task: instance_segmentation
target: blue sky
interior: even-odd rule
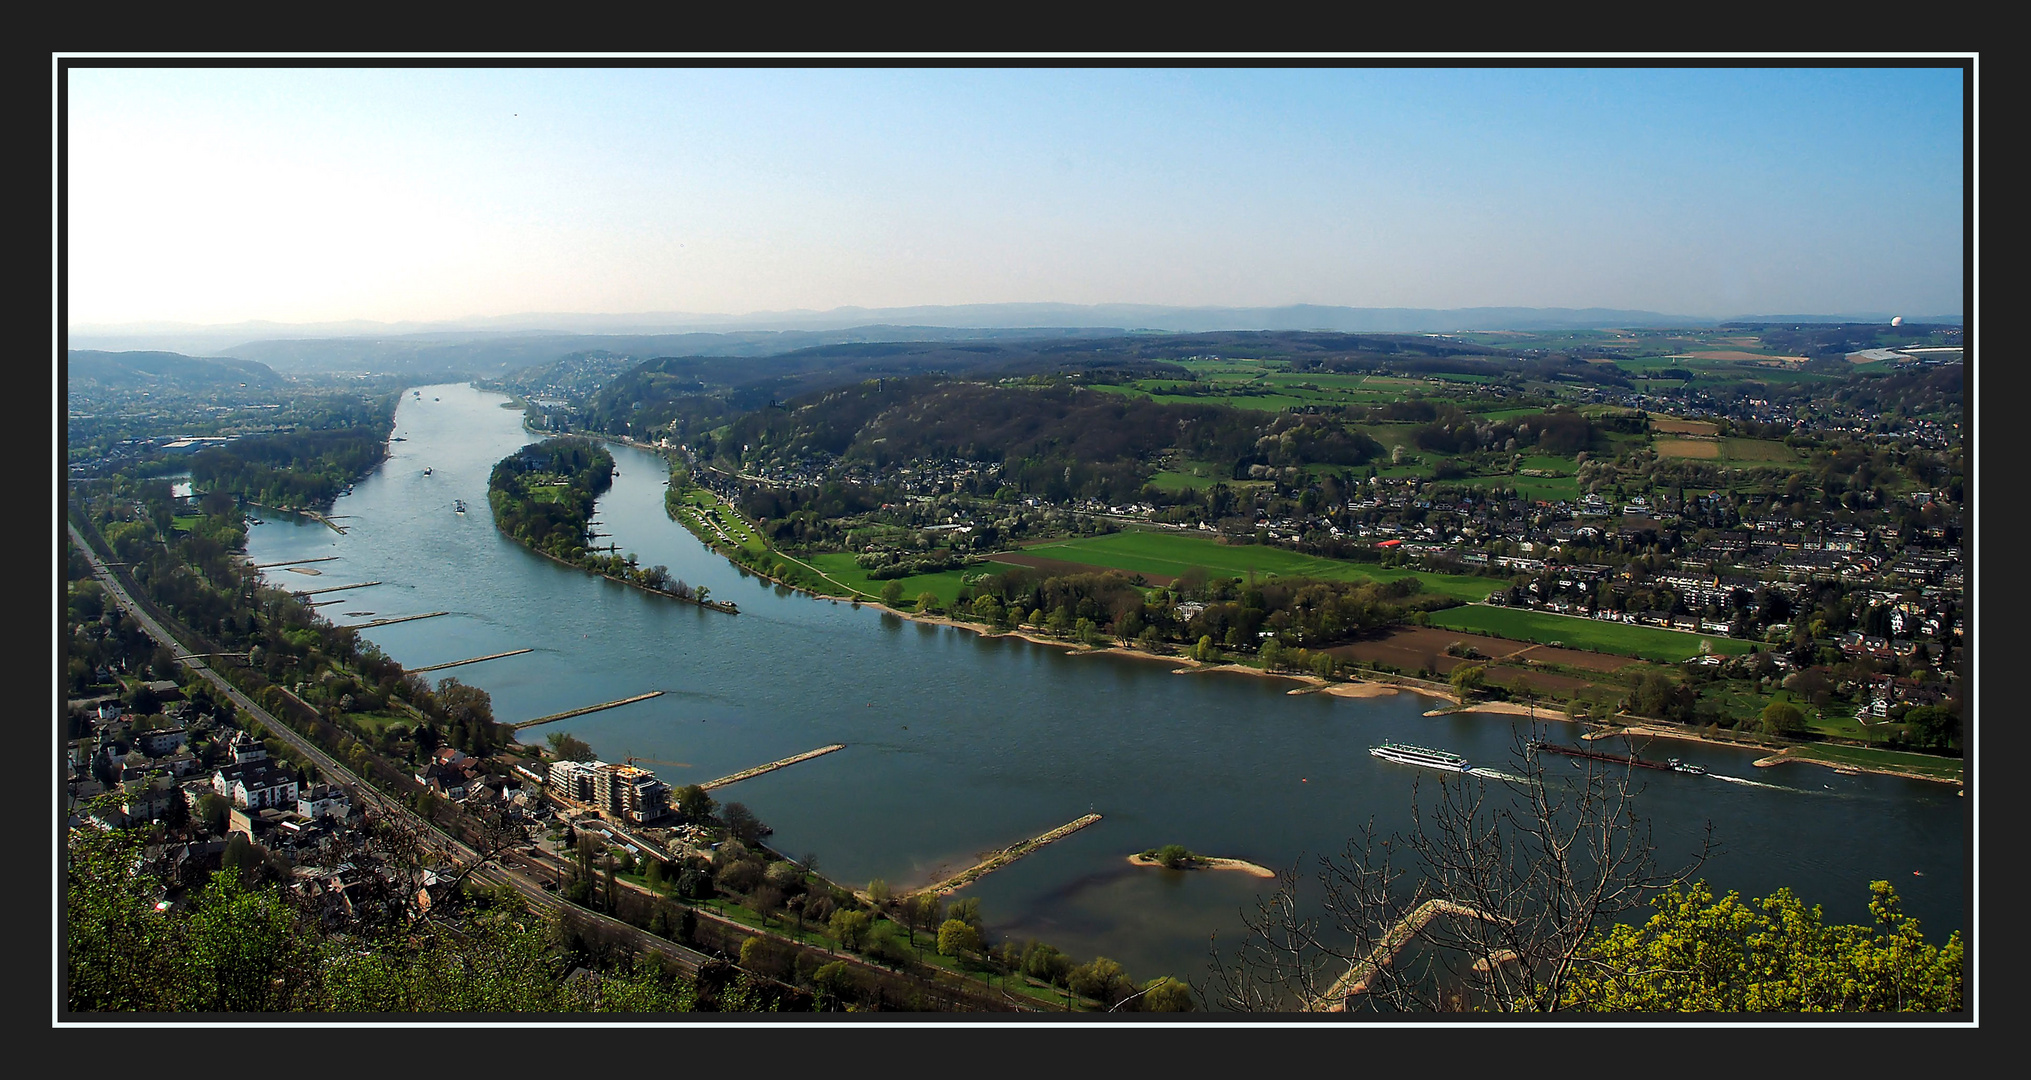
[[[1953,68],[875,68],[363,68],[72,67],[67,73],[69,317],[72,323],[459,319],[525,313],[708,313],[1007,302],[1260,306],[1306,303],[1374,307],[1617,307],[1699,316],[1850,312],[1959,313],[1963,305],[1963,73]]]

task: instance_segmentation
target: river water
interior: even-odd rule
[[[1409,827],[1413,780],[1429,795],[1438,774],[1374,759],[1367,748],[1388,739],[1446,748],[1498,770],[1508,764],[1518,724],[1504,715],[1422,716],[1441,702],[1409,693],[1365,700],[1290,693],[1291,680],[1222,673],[1174,674],[1175,665],[983,636],[794,593],[741,573],[664,514],[667,468],[657,455],[614,445],[618,474],[596,517],[619,548],[741,607],[736,617],[650,595],[532,555],[496,531],[486,506],[491,465],[534,439],[501,395],[444,384],[404,395],[388,460],[331,511],[346,532],[278,513],[250,530],[249,554],[256,563],[327,557],[314,576],[272,567],[266,579],[296,589],[380,583],[312,598],[338,624],[442,611],[443,615],[363,631],[366,638],[410,668],[528,647],[534,652],[436,672],[488,690],[498,719],[511,722],[662,689],[663,696],[524,732],[530,742],[559,729],[587,740],[604,759],[643,758],[672,786],[705,781],[837,741],[847,749],[714,791],[720,801],[741,801],[775,829],[770,844],[846,884],[881,878],[900,889],[936,880],[987,853],[1096,811],[1103,820],[980,880],[960,896],[979,896],[989,937],[1041,938],[1080,960],[1108,955],[1139,981],[1161,974],[1203,980],[1209,935],[1239,936],[1239,911],[1272,883],[1240,873],[1145,870],[1126,865],[1128,854],[1167,843],[1283,869],[1335,852],[1371,819],[1384,833]],[[1683,859],[1709,821],[1724,849],[1703,871],[1716,887],[1759,897],[1786,885],[1839,921],[1867,922],[1868,881],[1890,879],[1934,942],[1968,925],[1970,802],[1945,785],[1793,765],[1756,770],[1750,751],[1682,744],[1650,749],[1708,766],[1711,776],[1645,772],[1639,805],[1668,861]]]

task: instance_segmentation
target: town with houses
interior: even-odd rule
[[[315,780],[308,766],[293,766],[274,757],[262,739],[184,701],[173,679],[146,683],[162,712],[145,715],[117,701],[74,703],[73,730],[85,729],[69,742],[65,787],[71,827],[119,829],[152,823],[201,824],[200,828],[177,828],[147,849],[147,858],[174,879],[196,884],[210,874],[235,834],[285,867],[293,888],[308,896],[325,897],[349,910],[364,870],[344,861],[356,846],[366,807],[356,804],[345,786]],[[700,825],[680,821],[672,811],[670,787],[648,770],[621,762],[545,760],[535,748],[481,758],[441,745],[414,769],[414,780],[433,795],[473,810],[492,810],[517,829],[554,830],[574,824],[635,858],[679,858],[709,852],[713,839]],[[440,882],[427,870],[415,903],[426,909]],[[166,890],[163,905],[176,902]]]
[[[1966,629],[1963,607],[1967,575],[1962,546],[1963,505],[1944,490],[1915,490],[1880,504],[1870,491],[1853,507],[1805,510],[1783,490],[1746,493],[1665,486],[1621,495],[1590,490],[1572,499],[1526,499],[1510,491],[1447,484],[1424,476],[1368,476],[1344,486],[1344,500],[1330,505],[1303,499],[1297,489],[1262,485],[1224,517],[1212,517],[1202,504],[1108,503],[1089,498],[1053,503],[1036,495],[989,498],[1001,483],[1002,463],[959,459],[921,460],[888,469],[817,452],[729,475],[694,466],[696,480],[732,503],[752,488],[796,489],[836,482],[901,493],[901,501],[880,506],[881,520],[938,535],[959,551],[982,525],[1003,547],[1034,535],[1135,526],[1185,530],[1327,555],[1373,546],[1420,570],[1499,577],[1486,603],[1775,644],[1794,640],[1793,616],[1811,608],[1820,585],[1838,586],[1847,603],[1870,610],[1878,625],[1847,631],[1822,642],[1846,658],[1909,665],[1914,659],[1953,681]],[[1958,424],[1810,404],[1773,405],[1755,397],[1722,402],[1702,391],[1615,394],[1591,387],[1574,391],[1573,400],[1660,415],[1773,425],[1804,439],[1904,447],[1942,447],[1959,441]],[[1942,692],[1904,677],[1883,679],[1860,708],[1880,718],[1892,704],[1938,704]],[[1959,367],[1958,349],[1951,356],[1899,357],[1911,367]],[[1789,652],[1763,653],[1782,672],[1794,667]]]

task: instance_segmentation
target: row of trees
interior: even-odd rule
[[[1214,463],[1224,477],[1247,477],[1251,468],[1366,464],[1385,455],[1379,444],[1338,417],[1272,413],[1222,404],[1165,404],[1143,397],[1089,391],[1060,378],[1016,387],[929,377],[872,381],[793,400],[788,409],[762,409],[741,418],[713,446],[726,468],[836,460],[886,469],[946,458],[1002,464],[998,478],[975,476],[973,494],[986,497],[1002,486],[1058,503],[1084,497],[1123,503],[1143,496],[1146,482],[1167,454]],[[760,521],[780,517],[767,506],[743,507]]]
[[[385,416],[374,416],[346,426],[304,429],[281,435],[244,437],[222,447],[202,449],[191,460],[192,484],[206,491],[227,493],[256,504],[284,508],[325,508],[357,478],[367,473],[385,457],[391,414]]]
[[[1214,647],[1254,651],[1267,640],[1290,652],[1342,641],[1402,621],[1414,613],[1457,604],[1452,598],[1423,594],[1420,580],[1409,576],[1389,582],[1324,581],[1301,578],[1209,578],[1202,569],[1186,573],[1169,589],[1147,594],[1129,577],[1117,571],[1061,573],[1016,566],[978,579],[960,599],[964,611],[999,626],[1036,625],[1068,638],[1096,639],[1098,635],[1164,647],[1208,639]],[[1196,608],[1180,607],[1190,597]]]

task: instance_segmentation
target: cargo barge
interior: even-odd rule
[[[1635,754],[1621,755],[1541,741],[1534,741],[1529,745],[1532,750],[1547,752],[1615,764],[1666,771],[1673,770],[1672,764],[1648,761]]]

